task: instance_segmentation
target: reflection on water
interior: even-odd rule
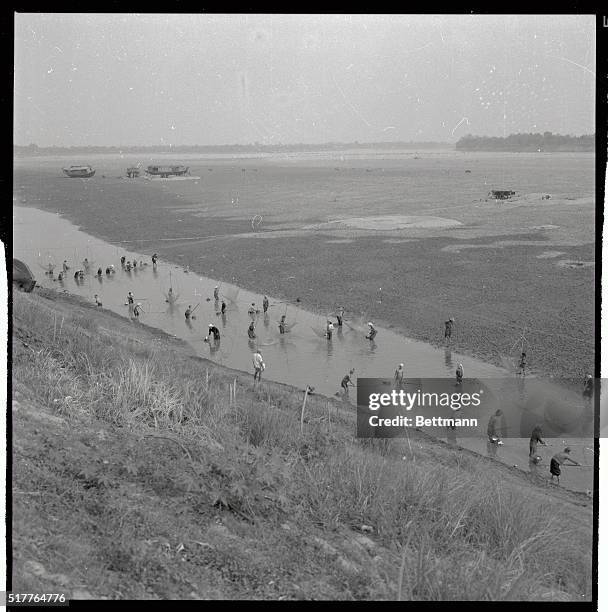
[[[452,358],[452,353],[450,348],[447,346],[444,350],[444,355],[445,365],[447,370],[451,371],[455,369],[454,366]]]
[[[159,328],[188,342],[199,355],[235,369],[252,372],[251,354],[257,347],[262,351],[266,365],[265,378],[305,389],[307,385],[314,386],[317,393],[335,397],[344,374],[354,368],[360,377],[392,378],[397,363],[404,363],[408,379],[439,377],[454,379],[454,362],[463,362],[466,379],[510,377],[508,371],[454,352],[448,347],[440,349],[402,337],[386,329],[378,328],[377,340],[366,340],[366,321],[359,318],[349,320],[348,308],[345,315],[345,328],[336,326],[331,341],[324,336],[326,318],[301,309],[295,304],[270,298],[270,308],[267,314],[247,314],[251,304],[261,303],[261,297],[238,287],[200,276],[168,262],[128,269],[121,262],[121,256],[130,261],[146,262],[147,258],[89,236],[56,215],[29,208],[15,207],[14,212],[14,256],[26,262],[34,271],[66,260],[73,269],[86,260],[87,273],[81,280],[69,274],[60,282],[57,277],[41,273],[36,276],[40,285],[80,295],[94,304],[95,293],[105,308],[134,319],[133,305],[127,304],[126,295],[132,290],[136,302],[142,302],[143,310],[137,321]],[[545,397],[544,404],[527,393],[525,379],[519,379],[519,399],[523,407],[518,429],[522,437],[527,436],[536,423],[539,408],[558,431],[566,429],[572,420],[583,418],[576,409],[570,414],[552,413]],[[499,455],[507,463],[522,463],[528,455],[528,440],[509,439],[509,450],[486,447],[486,438],[460,440],[460,444],[481,454]],[[204,342],[209,324],[219,320],[222,328],[221,342]],[[99,267],[105,268],[114,264],[117,273],[106,276],[93,276]],[[291,328],[284,334],[279,334],[279,320],[284,313]],[[177,303],[167,303],[166,294],[170,285],[179,296]],[[564,470],[563,484],[571,489],[578,481]],[[579,469],[578,479],[587,483],[592,477],[591,470]],[[191,319],[185,319],[184,312],[188,304],[197,309]],[[254,320],[256,339],[248,339],[247,328]],[[356,393],[353,389],[343,400],[354,405]],[[455,432],[447,431],[446,438],[456,444]],[[226,313],[220,314],[220,299],[227,304]],[[214,288],[219,285],[219,300],[214,299]]]
[[[208,341],[209,347],[210,355],[214,355],[219,351],[221,339],[212,339]]]
[[[489,440],[486,443],[486,451],[488,456],[492,457],[496,457],[499,448],[498,444]]]

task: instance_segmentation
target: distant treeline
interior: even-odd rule
[[[100,154],[126,154],[130,153],[145,154],[154,154],[177,153],[186,154],[209,153],[266,153],[289,152],[310,152],[315,151],[376,148],[377,149],[453,149],[453,144],[449,143],[427,142],[381,142],[361,143],[356,141],[352,143],[338,143],[334,142],[317,144],[306,144],[302,143],[288,144],[262,144],[258,143],[248,144],[204,145],[189,145],[171,146],[165,145],[143,146],[104,146],[40,147],[35,144],[31,144],[27,146],[14,145],[15,156]]]
[[[541,133],[526,133],[512,134],[506,137],[496,137],[467,135],[461,138],[455,145],[457,150],[466,151],[481,151],[552,152],[564,151],[572,152],[595,151],[595,135],[588,135],[574,136],[554,134],[550,132]]]

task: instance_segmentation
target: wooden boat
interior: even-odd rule
[[[61,168],[65,175],[72,178],[89,178],[95,175],[95,170],[89,165],[83,165],[81,166],[71,166],[68,168]]]
[[[146,170],[146,174],[153,176],[159,176],[165,178],[172,176],[183,176],[189,173],[189,167],[181,165],[169,166],[171,165],[156,165],[152,166],[148,166]]]
[[[488,197],[496,199],[502,199],[500,200],[510,199],[511,197],[516,195],[516,192],[511,190],[492,190],[488,193]]]

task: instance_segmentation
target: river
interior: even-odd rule
[[[262,296],[193,272],[171,262],[160,260],[155,270],[148,257],[115,246],[89,235],[58,215],[23,206],[13,206],[13,254],[30,266],[41,286],[68,291],[95,303],[95,294],[104,307],[124,316],[130,316],[125,297],[130,290],[144,310],[138,320],[188,342],[197,354],[225,366],[252,373],[251,355],[255,345],[262,352],[266,366],[264,378],[302,388],[311,385],[320,395],[335,396],[344,375],[354,368],[356,377],[391,377],[398,363],[405,363],[406,378],[453,378],[457,364],[462,362],[467,379],[513,379],[513,373],[446,348],[442,350],[379,327],[375,343],[365,339],[366,321],[350,320],[346,311],[346,325],[335,330],[331,342],[322,336],[326,318],[269,296],[270,305],[267,317],[261,313],[247,314],[251,303],[261,312]],[[556,447],[566,443],[573,448],[573,458],[588,467],[563,469],[562,484],[574,490],[590,490],[593,482],[593,441],[586,438],[551,439],[553,448],[544,450],[543,471]],[[503,447],[488,449],[484,434],[474,438],[459,439],[458,443],[482,454],[489,453],[508,464],[528,469],[527,438],[507,438]],[[217,326],[221,333],[220,343],[204,342],[210,322]],[[73,278],[74,269],[81,268],[85,257],[90,263],[90,271],[80,283]],[[148,265],[128,271],[120,266],[121,255],[129,261],[145,261]],[[219,305],[213,298],[214,286],[219,286],[220,298],[227,302],[226,316],[218,315]],[[279,334],[278,323],[284,314],[288,325],[295,324],[287,334]],[[166,303],[166,294],[170,286],[179,297],[175,305]],[[62,282],[56,279],[65,259],[71,268]],[[252,320],[258,337],[252,343],[246,331]],[[187,321],[183,313],[190,304],[194,310],[192,318]],[[56,265],[54,276],[43,273],[49,263]],[[105,271],[112,263],[116,273],[106,276]],[[581,402],[572,394],[569,400],[573,405]],[[97,268],[102,268],[102,276],[96,277]],[[559,395],[570,394],[559,388]]]

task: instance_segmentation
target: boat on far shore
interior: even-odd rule
[[[62,168],[62,170],[67,177],[74,178],[89,178],[95,175],[95,170],[89,165],[74,165],[67,168]]]
[[[171,165],[173,166],[165,165],[149,165],[145,171],[148,176],[159,176],[162,178],[166,178],[174,176],[184,176],[189,174],[189,167],[181,165]]]

